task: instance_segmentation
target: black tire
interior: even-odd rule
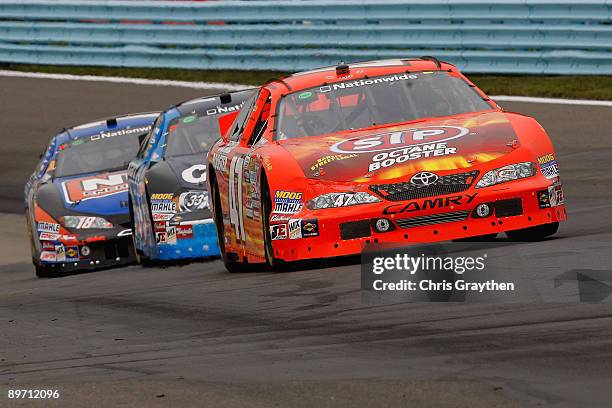
[[[559,223],[555,222],[517,230],[510,231],[506,231],[506,234],[510,240],[515,241],[524,241],[528,242],[533,241],[538,241],[556,233],[558,231]]]
[[[265,173],[262,169],[261,182],[261,214],[262,220],[261,220],[263,231],[265,254],[267,267],[272,270],[279,267],[281,261],[275,259],[270,232],[270,228],[269,221],[272,209],[272,204],[269,186]]]
[[[50,278],[56,276],[56,274],[48,268],[45,267],[34,263],[36,276],[39,278]]]
[[[211,194],[213,198],[214,208],[213,218],[217,235],[219,248],[220,248],[221,257],[225,267],[230,273],[239,273],[248,271],[248,266],[242,263],[233,261],[229,258],[225,247],[224,228],[220,195],[216,179],[215,173],[211,171],[210,173],[210,178]]]

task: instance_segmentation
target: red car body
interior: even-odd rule
[[[263,85],[253,101],[246,102],[232,129],[208,152],[209,183],[221,249],[228,269],[237,270],[254,263],[278,264],[283,262],[358,254],[367,243],[407,243],[451,240],[506,232],[512,239],[538,239],[556,232],[559,221],[567,219],[553,146],[543,128],[532,117],[504,111],[451,65],[433,59],[370,62],[333,67],[297,74]],[[329,115],[335,102],[345,121],[364,114],[359,106],[371,91],[393,98],[393,90],[419,93],[419,84],[409,81],[425,81],[434,93],[439,92],[436,82],[449,84],[449,92],[464,92],[472,111],[456,113],[464,108],[436,102],[429,109],[437,115],[399,122],[379,124],[299,137],[300,132],[307,133],[315,127],[324,127],[317,115]],[[419,112],[419,100],[427,99],[427,91],[424,97],[415,98],[415,112]],[[286,129],[296,129],[297,137],[287,137]],[[354,97],[349,88],[363,88]],[[374,113],[375,103],[369,102],[368,110]],[[490,180],[503,180],[496,184],[486,186]],[[326,93],[338,91],[334,99]]]

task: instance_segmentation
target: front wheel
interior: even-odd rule
[[[505,231],[508,238],[514,241],[538,241],[556,233],[558,231],[559,223],[555,222],[517,230],[509,231]]]
[[[270,226],[269,222],[272,209],[272,201],[269,186],[265,174],[262,170],[261,195],[261,222],[263,231],[263,238],[265,250],[266,264],[267,267],[272,270],[277,270],[283,265],[283,261],[275,258],[274,253],[270,231]]]
[[[34,263],[35,271],[37,277],[40,278],[50,278],[56,276],[50,269],[41,265]]]

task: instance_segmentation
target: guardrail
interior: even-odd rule
[[[3,0],[0,4],[0,62],[138,67],[157,67],[199,69],[299,70],[346,61],[431,55],[451,62],[468,72],[572,74],[612,74],[612,0],[501,0],[494,3],[479,0],[377,1],[226,1],[204,2],[23,0]]]

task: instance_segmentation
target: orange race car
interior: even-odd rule
[[[258,262],[277,268],[282,262],[356,254],[360,253],[366,243],[428,242],[475,237],[492,237],[501,232],[516,240],[536,240],[554,234],[566,215],[556,156],[551,142],[542,127],[532,117],[504,111],[450,64],[428,57],[419,59],[391,60],[346,64],[299,73],[267,83],[246,103],[228,133],[212,147],[208,155],[209,176],[208,181],[221,251],[227,270],[238,271]]]

